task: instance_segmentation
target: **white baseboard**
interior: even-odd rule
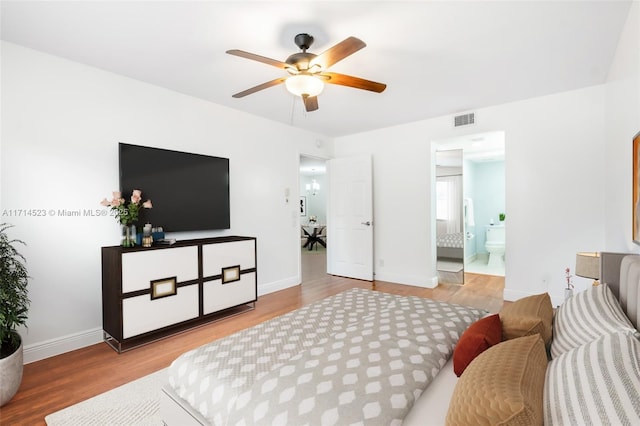
[[[438,276],[433,276],[431,280],[431,285],[427,288],[436,288],[438,286],[439,282]]]
[[[88,330],[39,343],[28,345],[24,347],[24,364],[26,364],[65,353],[88,346],[99,343],[103,341],[103,332],[101,327]]]
[[[300,279],[297,277],[292,277],[287,279],[265,284],[259,285],[257,291],[258,289],[258,296],[266,295],[267,294],[281,290],[298,285],[301,283]]]

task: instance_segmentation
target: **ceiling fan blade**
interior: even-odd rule
[[[350,37],[337,44],[315,57],[310,63],[309,69],[314,65],[319,65],[324,71],[334,64],[352,54],[365,47],[366,45],[363,41],[355,37]]]
[[[266,57],[244,51],[236,49],[226,51],[226,53],[244,58],[253,60],[273,66],[282,69],[286,69],[291,66],[283,62]]]
[[[318,109],[318,103],[317,96],[311,96],[313,97],[307,96],[303,96],[303,100],[305,107],[306,111],[309,112],[314,111]]]
[[[267,88],[283,83],[286,79],[286,77],[281,77],[261,84],[251,88],[235,94],[231,97],[237,98],[241,98],[248,95]]]
[[[325,72],[318,75],[327,83],[341,85],[381,93],[386,89],[386,84],[376,82],[356,77],[338,73]]]

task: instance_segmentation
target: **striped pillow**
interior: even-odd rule
[[[558,308],[554,320],[552,341],[550,351],[552,358],[556,358],[563,353],[592,341],[606,334],[618,332],[627,332],[638,335],[633,326],[622,310],[621,306],[609,288],[604,284],[583,291],[570,298]]]
[[[546,374],[544,393],[544,425],[582,425],[591,424],[624,425],[640,424],[640,403],[638,399],[638,391],[640,387],[640,341],[627,333],[612,333],[563,354],[549,363]]]

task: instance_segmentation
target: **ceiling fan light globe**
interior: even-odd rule
[[[306,74],[297,74],[286,79],[285,86],[289,92],[297,96],[303,96],[314,97],[321,93],[324,87],[324,83],[319,79],[313,76]]]

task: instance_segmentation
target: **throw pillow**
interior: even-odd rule
[[[503,340],[507,340],[519,337],[536,334],[540,334],[546,345],[550,343],[552,336],[553,308],[548,292],[523,298],[504,306],[500,312],[500,318],[502,322]]]
[[[612,333],[601,337],[594,341],[566,352],[549,362],[545,383],[544,400],[544,409],[545,425],[609,424],[624,425],[638,424],[640,417],[640,404],[638,404],[638,390],[640,386],[640,342],[629,333]]]
[[[490,347],[500,343],[502,336],[502,325],[498,314],[494,314],[481,319],[472,324],[462,335],[454,350],[453,358],[454,372],[459,378],[469,364],[480,354]]]
[[[543,395],[547,358],[545,345],[540,336],[536,334],[502,342],[488,349],[478,356],[467,368],[457,382],[450,403],[446,420],[447,426],[468,425],[543,425]]]
[[[607,285],[603,284],[578,293],[563,303],[557,310],[553,324],[554,335],[550,350],[552,358],[556,358],[561,354],[590,342],[606,334],[618,332],[625,332],[638,336],[637,332],[622,310],[621,306]]]

